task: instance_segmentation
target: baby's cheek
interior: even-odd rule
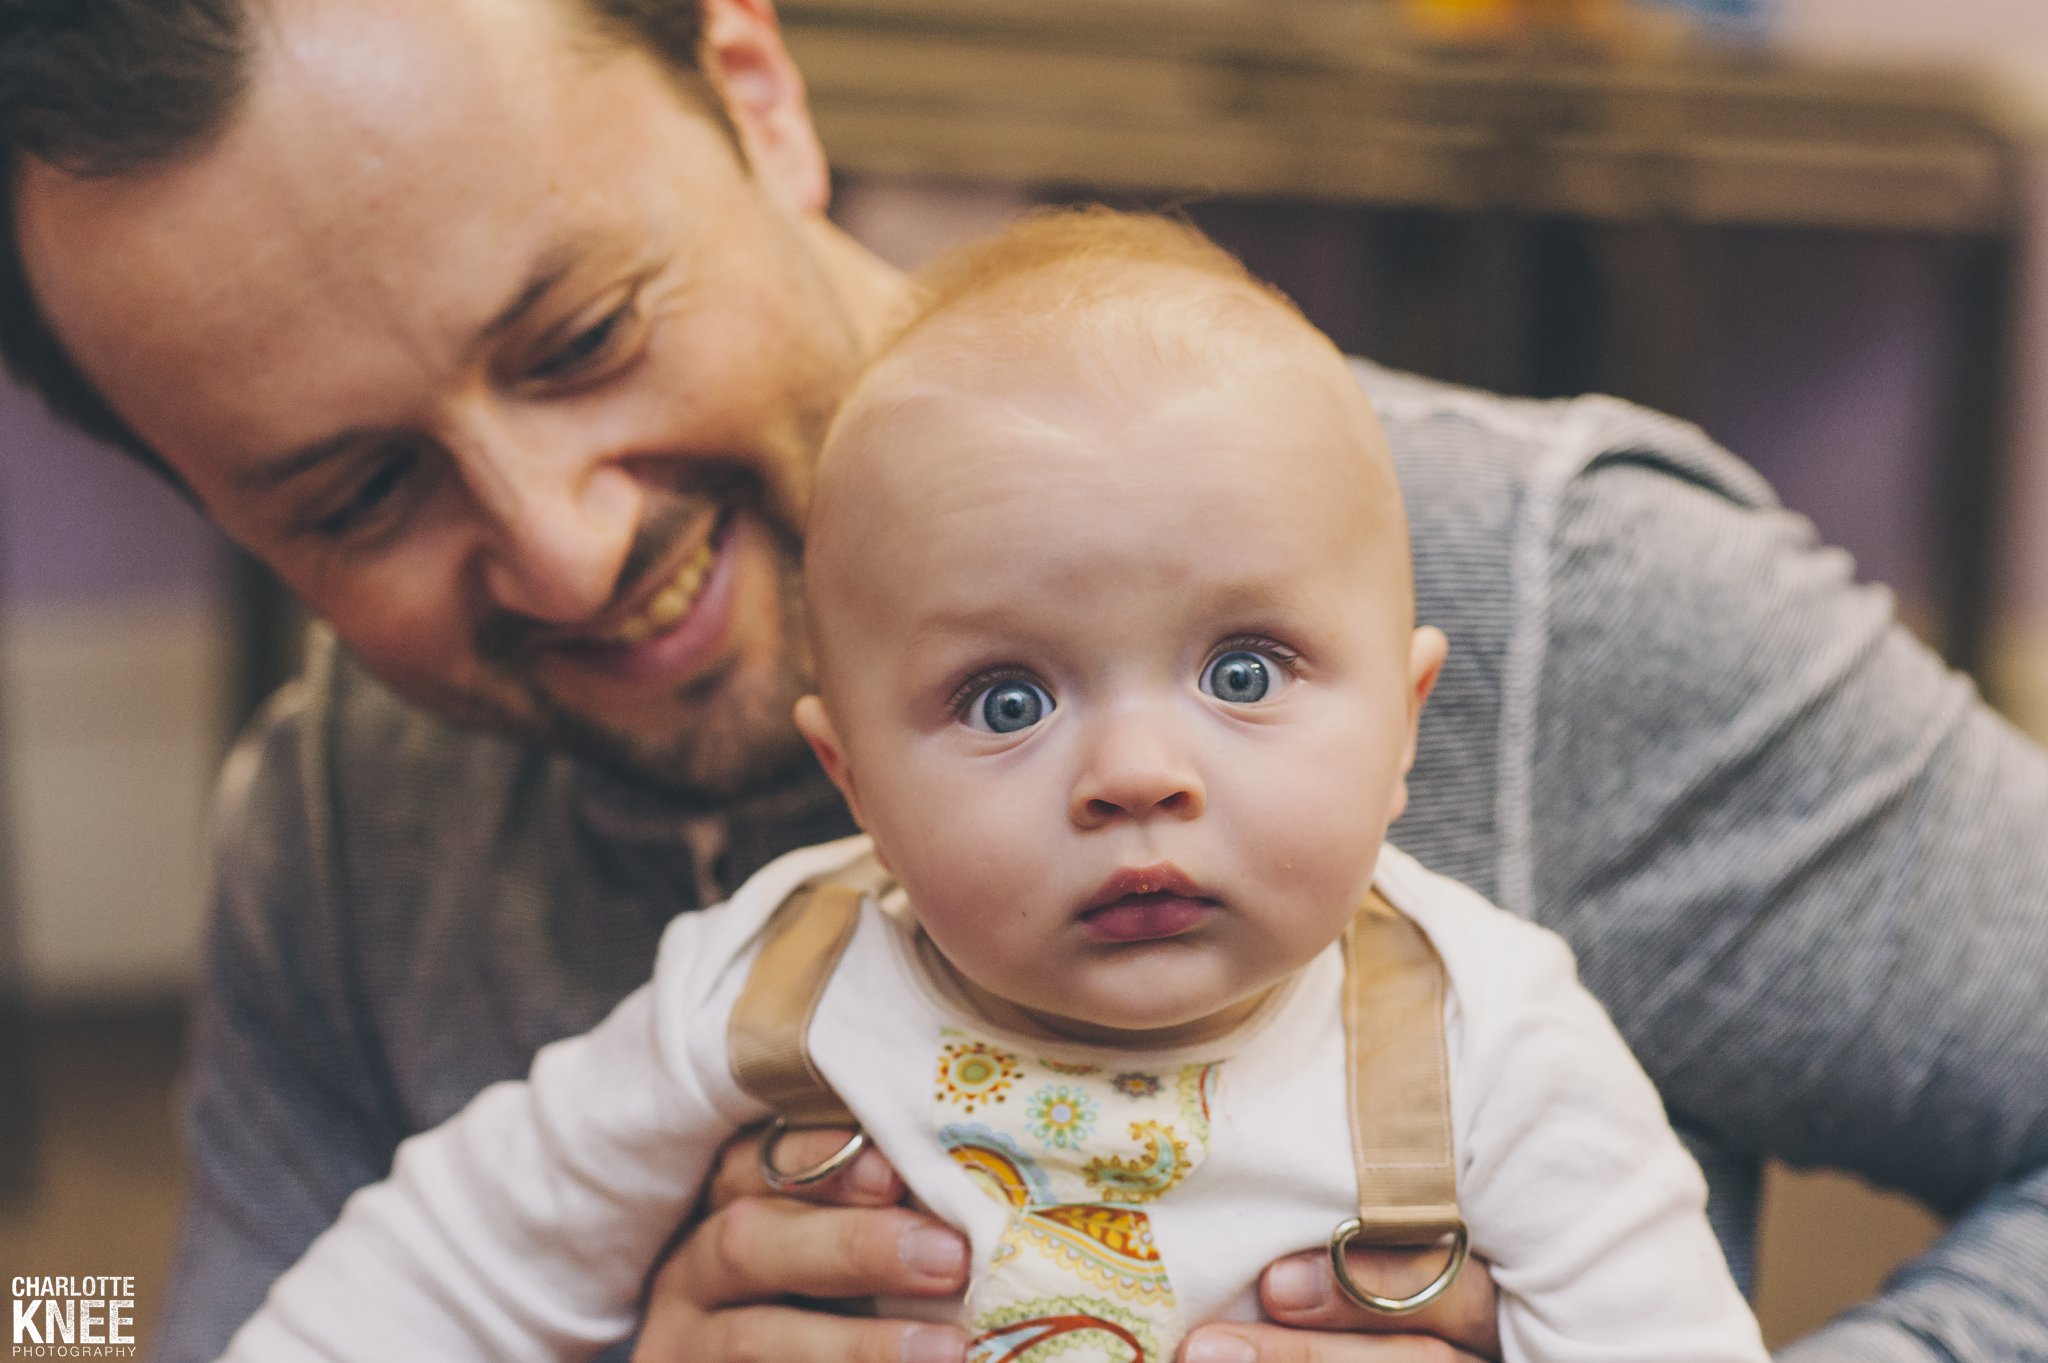
[[[1320,887],[1329,892],[1347,892],[1351,886],[1369,880],[1378,845],[1378,835],[1388,807],[1383,799],[1329,761],[1301,761],[1274,771],[1263,797],[1248,806],[1247,831],[1260,843],[1259,859],[1302,888]]]
[[[926,791],[886,835],[895,872],[924,915],[927,911],[955,916],[997,917],[1022,888],[1045,885],[1045,869],[1060,853],[1038,833],[1038,824],[1018,802],[960,791]]]

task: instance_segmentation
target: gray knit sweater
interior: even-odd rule
[[[1424,719],[1410,807],[1392,835],[1412,855],[1564,935],[1709,1170],[1717,1225],[1739,1277],[1746,1277],[1760,1156],[1847,1168],[1958,1218],[1950,1234],[1873,1301],[1784,1355],[1789,1360],[2048,1360],[2048,760],[1894,624],[1887,594],[1865,586],[1745,469],[1690,428],[1603,398],[1537,405],[1450,389],[1360,366],[1399,463],[1412,521],[1420,619],[1445,629],[1452,653]],[[647,975],[663,921],[722,892],[781,850],[847,831],[846,817],[820,780],[760,807],[694,820],[560,758],[449,728],[404,707],[341,651],[326,646],[237,751],[222,782],[217,901],[188,1098],[195,1185],[158,1359],[208,1359],[354,1188],[382,1176],[400,1139],[450,1115],[487,1082],[522,1074],[538,1045],[591,1025]]]

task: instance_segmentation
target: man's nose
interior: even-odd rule
[[[1175,737],[1169,719],[1148,714],[1105,717],[1096,727],[1080,778],[1075,784],[1070,811],[1071,820],[1082,829],[1100,827],[1122,819],[1178,818],[1193,819],[1203,812],[1206,802],[1204,785],[1195,766]]]
[[[599,614],[612,600],[641,516],[641,489],[628,468],[594,458],[534,456],[505,441],[485,457],[468,460],[465,475],[487,528],[483,552],[483,584],[494,606],[549,623],[574,624]]]

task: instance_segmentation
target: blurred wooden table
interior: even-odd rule
[[[1404,204],[1473,211],[1501,208],[1622,219],[2001,233],[2013,215],[2009,157],[1998,111],[1978,86],[1942,77],[1821,71],[1725,55],[1625,56],[1555,43],[1463,48],[1419,43],[1372,0],[929,0],[785,0],[780,11],[829,151],[841,169],[903,171],[1106,187]]]
[[[1555,42],[1456,48],[1416,41],[1384,4],[1354,0],[782,0],[782,24],[808,84],[817,125],[837,169],[1008,182],[1107,197],[1194,195],[1413,208],[1500,225],[1565,222],[1638,228],[1657,283],[1623,302],[1639,315],[1631,342],[1632,395],[1684,413],[1697,358],[1699,263],[1718,231],[1752,226],[1937,236],[1951,245],[1950,295],[1964,352],[1956,357],[1944,425],[1943,624],[1949,656],[1968,667],[1983,657],[2005,416],[2016,233],[2019,229],[2018,141],[1992,93],[1963,78],[1813,69],[1729,53],[1621,51]],[[1533,290],[1529,250],[1490,265],[1485,287],[1510,327],[1530,314],[1513,296]],[[1560,339],[1531,329],[1490,372],[1454,376],[1529,392],[1535,357]]]

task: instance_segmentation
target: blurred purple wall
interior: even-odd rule
[[[1723,247],[1714,278],[1719,297],[1705,354],[1700,424],[1765,475],[1788,506],[1812,518],[1823,539],[1847,549],[1857,558],[1859,578],[1888,584],[1915,609],[1935,607],[1940,426],[1953,357],[1953,307],[1944,295],[1947,258],[1941,243],[1912,239],[1759,232],[1737,235]]]
[[[182,498],[132,461],[63,427],[31,396],[0,378],[0,600],[19,605],[202,594],[221,590],[227,557],[219,537]]]

